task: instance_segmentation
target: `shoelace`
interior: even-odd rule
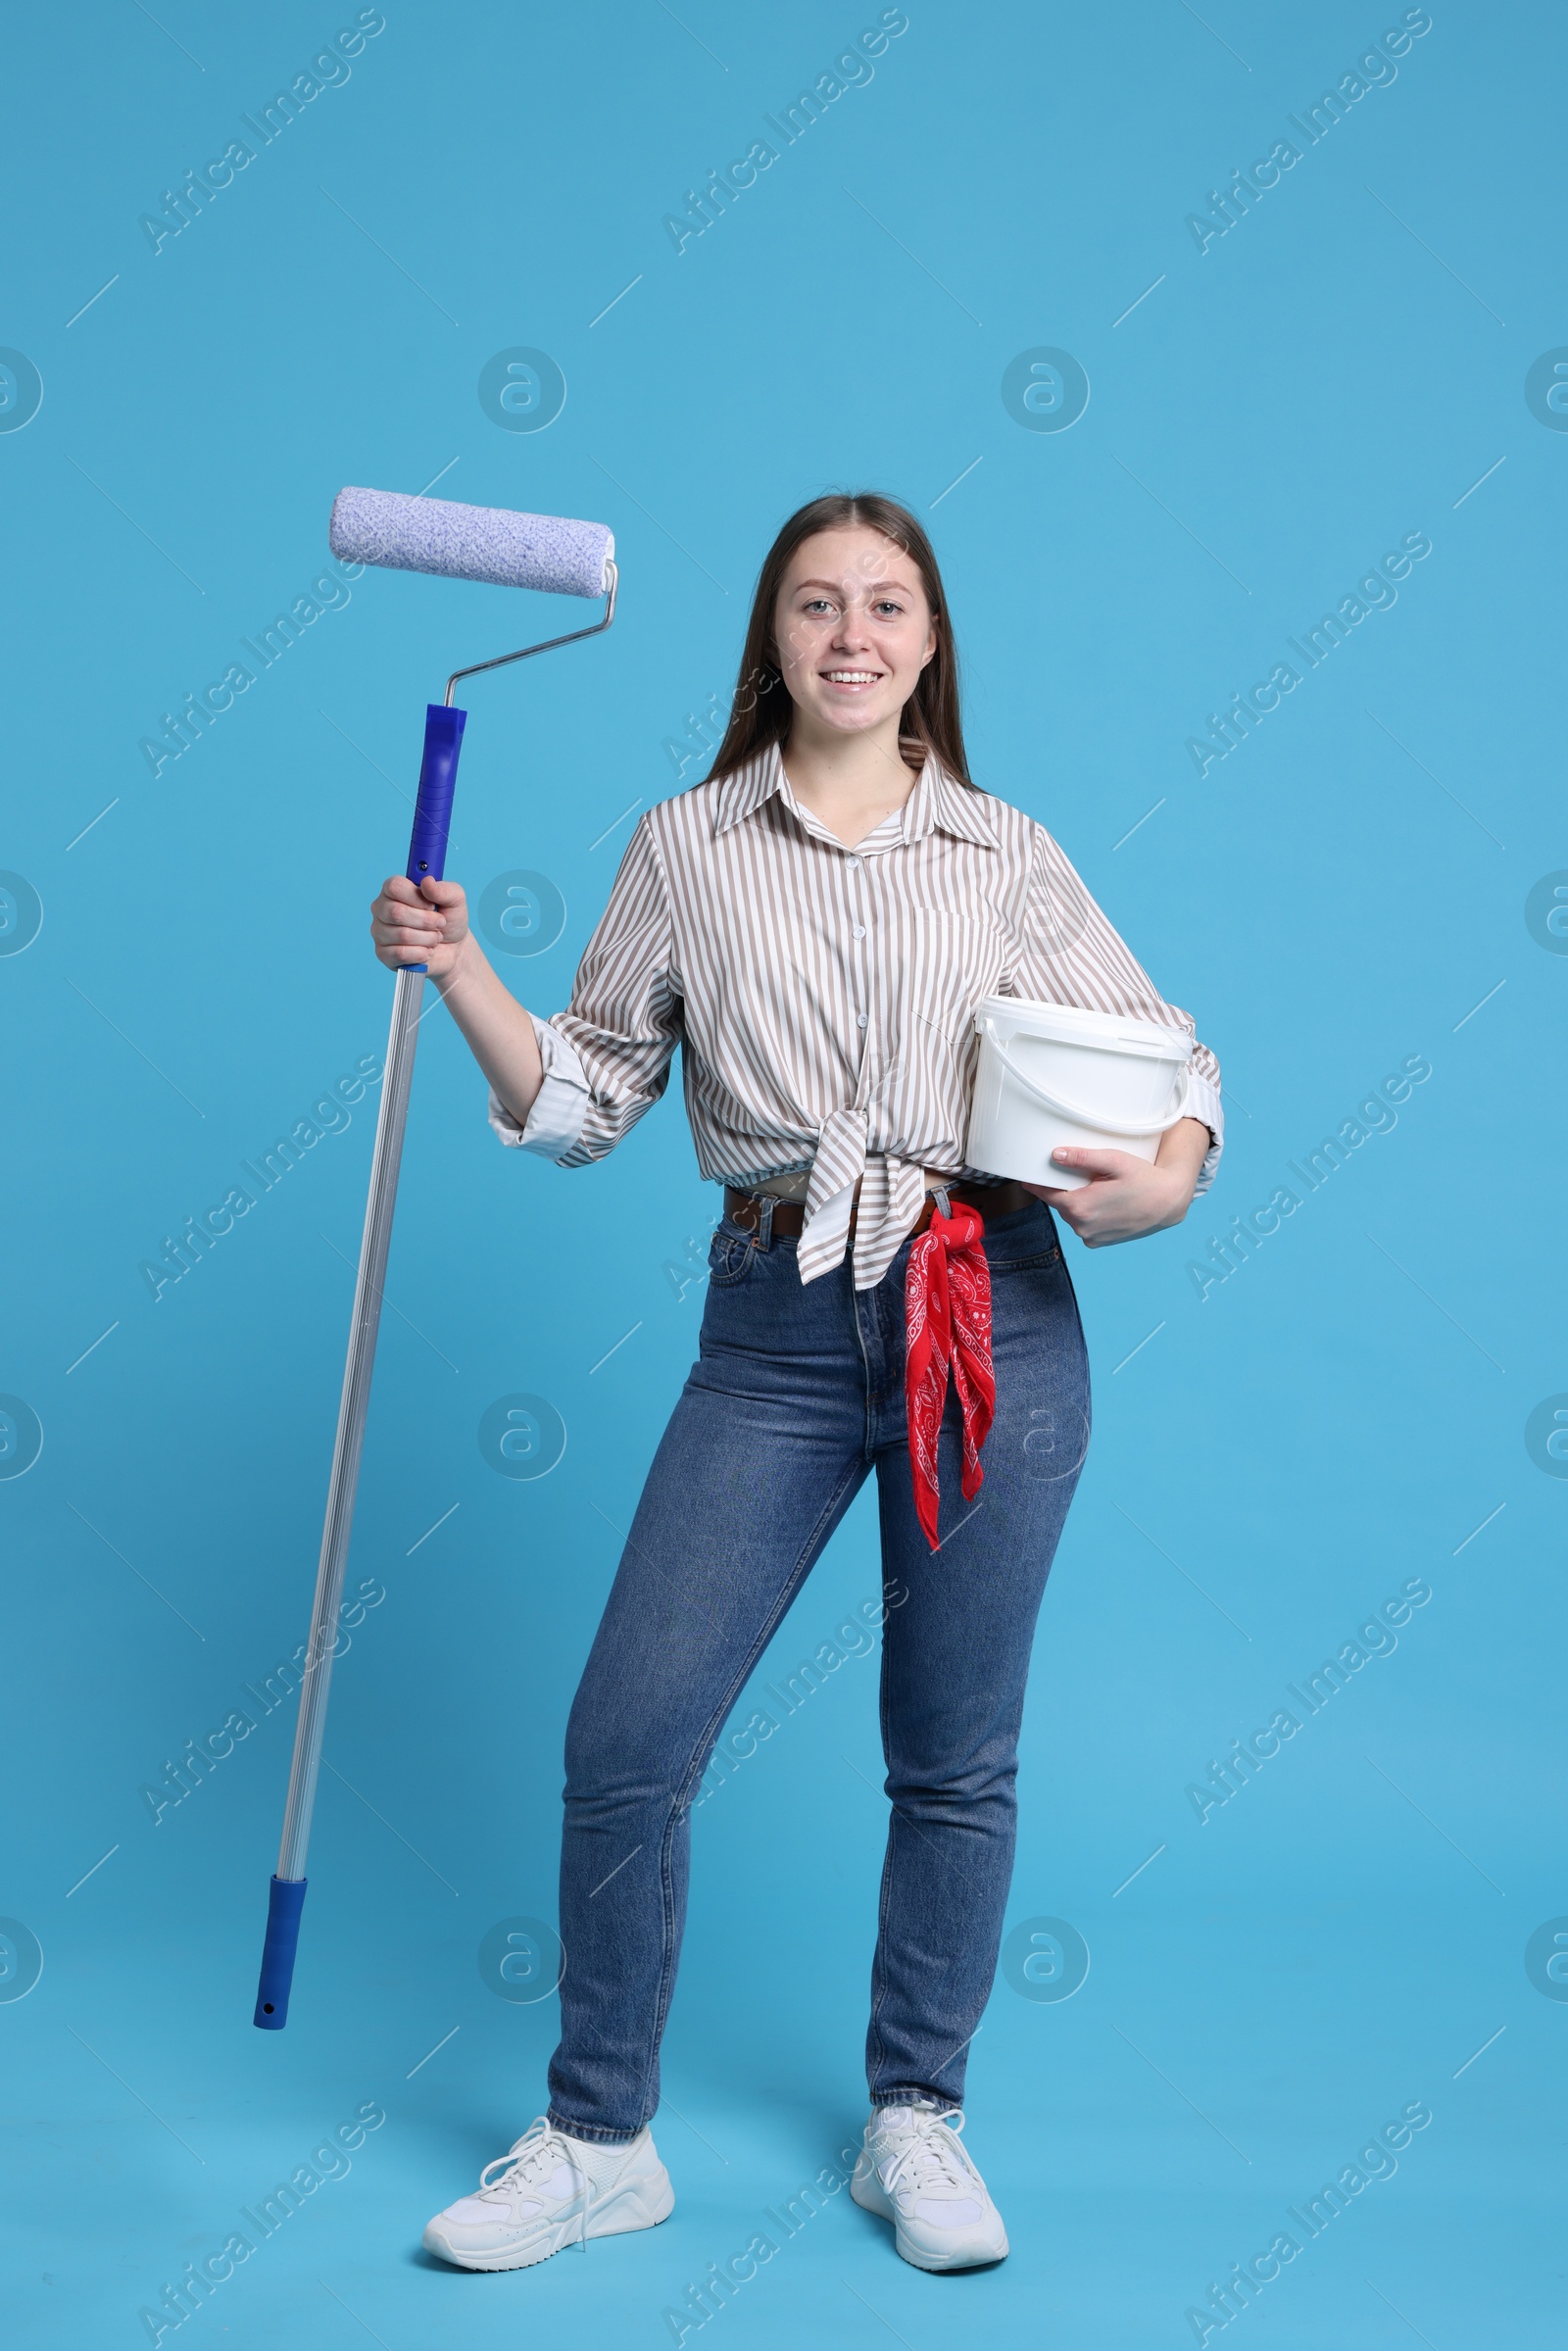
[[[591,2187],[586,2175],[563,2135],[550,2125],[546,2116],[539,2116],[510,2153],[494,2160],[481,2172],[479,2191],[481,2195],[498,2193],[518,2182],[530,2186],[539,2184],[563,2163],[572,2170],[585,2193],[584,2223],[587,2201],[591,2201]]]
[[[884,2186],[891,2195],[903,2181],[917,2190],[938,2187],[970,2191],[977,2177],[957,2139],[966,2120],[960,2108],[910,2108],[913,2119],[906,2142],[881,2171]]]

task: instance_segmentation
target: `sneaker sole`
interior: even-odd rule
[[[868,2212],[894,2224],[896,2252],[907,2263],[928,2272],[946,2272],[994,2264],[1007,2257],[1010,2248],[1004,2229],[999,2247],[977,2247],[947,2254],[926,2249],[911,2242],[906,2233],[900,2216],[872,2171],[863,2180],[858,2172],[852,2178],[850,2191],[854,2201]]]
[[[491,2273],[516,2270],[540,2264],[561,2250],[583,2241],[581,2215],[570,2215],[543,2229],[538,2234],[510,2246],[474,2251],[453,2246],[434,2222],[427,2226],[421,2240],[425,2249],[449,2264],[469,2271]],[[675,2196],[667,2172],[662,2167],[659,2176],[649,2176],[614,2193],[590,2214],[585,2236],[594,2239],[650,2229],[664,2221],[674,2209]]]

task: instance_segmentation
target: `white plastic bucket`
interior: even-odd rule
[[[1000,1177],[1073,1189],[1092,1179],[1053,1164],[1051,1152],[1063,1147],[1119,1150],[1152,1163],[1162,1134],[1188,1112],[1191,1043],[1181,1031],[1141,1019],[1012,998],[985,999],[975,1014],[979,1051],[965,1153],[968,1164]]]

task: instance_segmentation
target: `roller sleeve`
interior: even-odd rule
[[[331,553],[343,561],[538,591],[597,598],[608,592],[614,535],[603,524],[347,486],[335,499],[329,528]]]

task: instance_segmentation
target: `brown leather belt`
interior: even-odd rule
[[[765,1202],[771,1202],[770,1236],[786,1238],[799,1238],[805,1223],[805,1202],[724,1188],[724,1215],[743,1231],[759,1235],[764,1228]],[[946,1187],[948,1196],[977,1209],[983,1217],[1012,1215],[1033,1204],[1038,1197],[1020,1183],[1010,1180],[991,1185],[955,1183]],[[928,1192],[921,1211],[910,1231],[910,1237],[926,1230],[936,1209],[935,1195]],[[851,1232],[855,1227],[852,1208]]]

